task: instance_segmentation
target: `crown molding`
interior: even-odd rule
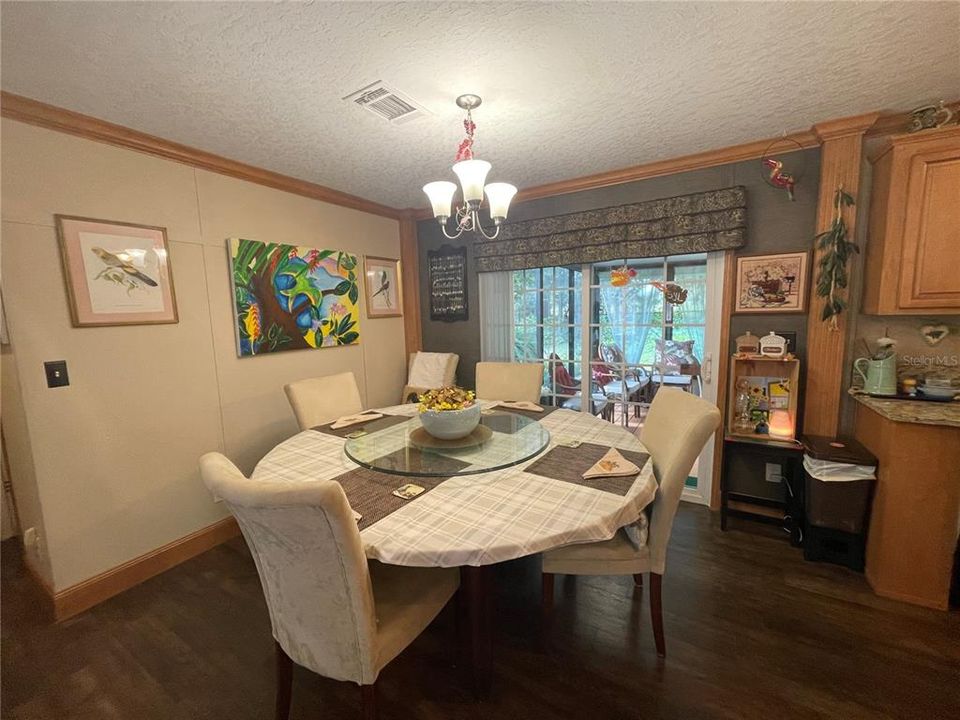
[[[0,91],[0,115],[13,120],[140,152],[328,203],[397,220],[402,216],[400,210],[324,186],[233,160],[86,115],[44,103],[8,92]]]
[[[394,208],[327,187],[243,163],[95,118],[0,90],[0,115],[18,121],[145,153],[329,203],[397,220],[420,220],[433,218],[429,208]],[[868,137],[886,136],[904,131],[909,120],[910,112],[883,114],[875,112],[817,123],[811,129],[775,137],[540,185],[520,190],[514,200],[514,204],[542,198],[627,183],[650,178],[759,158],[777,140],[793,141],[802,149],[820,146],[825,140],[858,134]],[[960,113],[960,99],[944,103],[955,113]]]
[[[860,115],[836,119],[814,124],[812,129],[821,143],[838,138],[853,135],[863,135],[877,123],[881,116],[879,112],[873,112]]]

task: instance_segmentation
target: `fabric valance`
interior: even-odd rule
[[[479,235],[475,239],[474,254],[478,273],[596,262],[630,258],[652,257],[741,248],[746,242],[746,189],[742,185],[718,190],[505,224],[498,238],[490,241]]]

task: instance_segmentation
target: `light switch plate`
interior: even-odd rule
[[[64,387],[69,385],[69,380],[66,361],[61,360],[59,361],[49,361],[44,363],[44,366],[48,388]]]

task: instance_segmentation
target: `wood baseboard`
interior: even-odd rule
[[[82,582],[55,593],[28,567],[30,573],[51,600],[53,618],[58,622],[74,616],[116,595],[212,548],[238,535],[240,531],[234,517],[228,517],[213,524]]]

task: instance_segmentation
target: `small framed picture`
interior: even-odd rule
[[[73,327],[80,327],[177,323],[178,317],[165,228],[81,217],[55,215],[63,267]]]
[[[734,313],[801,313],[806,311],[808,275],[808,252],[738,257],[736,272],[736,297]]]
[[[402,316],[401,293],[400,260],[370,256],[365,256],[364,263],[366,302],[366,313],[368,318],[375,318],[398,317]]]

